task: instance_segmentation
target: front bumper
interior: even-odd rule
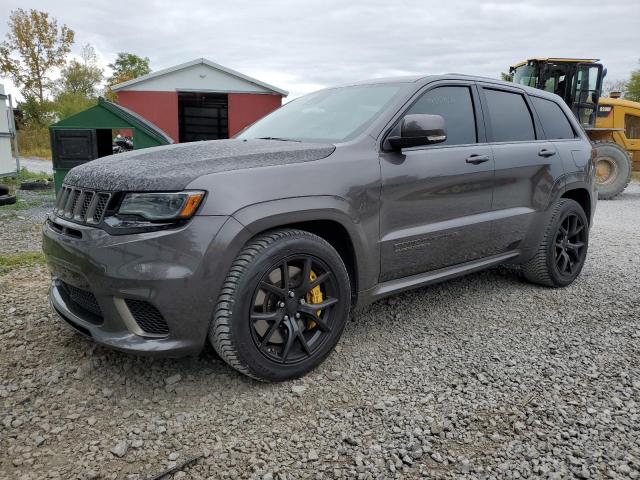
[[[100,229],[76,224],[52,215],[43,226],[43,249],[53,278],[50,290],[50,302],[55,312],[73,329],[101,344],[126,352],[167,356],[181,356],[199,353],[204,345],[220,287],[235,255],[234,248],[240,248],[245,239],[244,228],[231,217],[215,216],[196,216],[186,225],[177,229],[118,236],[113,236]],[[167,330],[149,332],[147,323],[128,307],[130,301],[146,305],[164,322]],[[89,309],[69,293],[78,292],[90,300]]]

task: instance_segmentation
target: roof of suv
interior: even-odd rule
[[[531,94],[538,96],[559,99],[555,94],[531,87],[501,80],[495,78],[456,73],[448,73],[447,74],[419,75],[376,78],[348,83],[335,86],[338,87],[391,83],[428,83],[439,80],[461,80],[485,82],[508,87],[517,87]]]

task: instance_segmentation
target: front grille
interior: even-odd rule
[[[98,224],[102,221],[111,196],[110,192],[99,192],[89,189],[85,189],[63,185],[58,197],[54,212],[57,216],[80,223],[87,224]]]
[[[63,282],[62,285],[69,298],[75,305],[88,312],[98,317],[102,317],[102,312],[95,296],[91,292],[71,285]]]
[[[161,335],[165,335],[169,333],[169,329],[167,324],[163,317],[156,307],[150,303],[145,301],[130,299],[126,299],[125,301],[136,322],[143,331],[150,334]]]

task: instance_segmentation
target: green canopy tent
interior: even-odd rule
[[[58,192],[68,171],[74,167],[92,160],[112,154],[113,130],[128,130],[132,134],[134,149],[138,149],[169,144],[173,143],[173,139],[153,124],[131,110],[99,97],[97,105],[50,125],[50,134],[54,176],[56,192]]]

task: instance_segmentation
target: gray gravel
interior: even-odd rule
[[[0,206],[0,254],[14,254],[19,252],[40,250],[41,246],[40,234],[42,225],[48,213],[52,210],[55,200],[55,194],[53,190],[41,192],[18,190],[16,194],[17,198],[17,203],[13,205]]]
[[[103,349],[69,332],[49,311],[46,294],[48,274],[42,267],[23,268],[1,278],[0,323],[0,479],[73,478],[142,479],[200,454],[203,458],[172,478],[441,478],[639,478],[640,469],[640,184],[634,182],[617,201],[599,202],[587,265],[578,282],[563,290],[552,290],[521,283],[514,268],[500,268],[397,296],[377,303],[350,323],[336,352],[318,369],[299,381],[273,385],[259,384],[229,369],[209,351],[197,358],[163,361],[135,357]]]

